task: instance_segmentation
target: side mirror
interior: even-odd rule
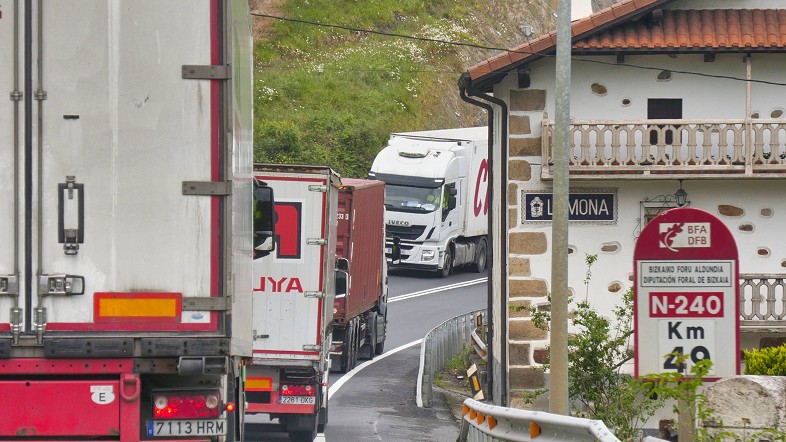
[[[336,262],[336,269],[338,270],[345,271],[345,272],[349,270],[349,263],[347,259],[345,258],[338,258]]]
[[[337,270],[335,272],[335,298],[341,297],[347,295],[347,281],[348,277],[346,272]]]
[[[455,209],[457,204],[457,199],[455,195],[455,189],[451,189],[451,194],[449,198],[448,199],[448,203],[447,207],[448,211]]]
[[[273,189],[262,183],[255,180],[253,194],[254,198],[253,207],[253,222],[254,260],[267,255],[275,249],[275,225],[276,221]]]

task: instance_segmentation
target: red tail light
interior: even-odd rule
[[[301,384],[293,384],[290,383],[286,384],[282,384],[280,388],[280,395],[285,396],[314,396],[314,389],[312,385],[308,384],[305,385]]]
[[[153,419],[187,419],[210,418],[217,418],[219,415],[220,396],[217,390],[212,392],[157,392],[153,394]]]

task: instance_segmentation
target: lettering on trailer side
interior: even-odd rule
[[[485,216],[488,212],[488,187],[487,183],[488,179],[488,163],[486,159],[482,159],[476,180],[476,183],[474,195],[474,216],[480,216],[481,208]],[[483,201],[481,201],[481,182],[487,184],[484,186]]]
[[[280,259],[301,259],[302,237],[302,202],[275,202],[276,222],[276,256]]]
[[[302,285],[300,279],[297,277],[282,277],[278,279],[271,277],[260,276],[259,286],[253,289],[254,292],[264,292],[269,290],[274,293],[288,293],[292,292],[303,293]]]

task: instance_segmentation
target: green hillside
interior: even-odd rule
[[[479,109],[460,100],[456,84],[465,68],[500,52],[431,41],[461,42],[488,47],[511,47],[525,41],[519,26],[530,25],[537,34],[547,31],[552,27],[551,2],[455,0],[256,0],[251,2],[255,31],[255,129],[254,160],[258,162],[327,164],[346,177],[365,177],[376,154],[383,146],[390,132],[484,125],[487,118]],[[261,15],[277,16],[288,20],[265,17]]]

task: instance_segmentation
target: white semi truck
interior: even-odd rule
[[[487,259],[488,209],[488,185],[490,181],[488,159],[488,127],[476,127],[391,134],[388,144],[377,155],[369,173],[369,178],[385,181],[386,235],[386,254],[391,269],[404,268],[432,271],[444,278],[455,268],[468,267],[477,272],[485,271]]]

